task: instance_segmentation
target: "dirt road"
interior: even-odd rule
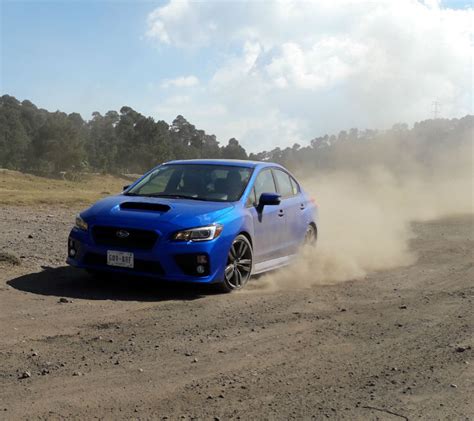
[[[473,217],[464,216],[415,225],[416,238],[410,244],[419,257],[416,264],[333,285],[272,292],[256,288],[257,278],[246,292],[218,296],[196,287],[154,285],[144,280],[117,280],[98,284],[86,275],[63,265],[67,233],[75,211],[45,208],[34,212],[25,208],[0,207],[0,251],[14,253],[22,263],[0,262],[0,419],[38,418],[173,419],[393,419],[474,419],[474,320]]]

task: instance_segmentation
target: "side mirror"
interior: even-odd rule
[[[123,191],[127,190],[130,186],[131,185],[124,185],[123,187]]]
[[[275,193],[262,193],[259,199],[259,203],[258,204],[257,209],[260,213],[263,210],[264,206],[273,205],[279,205],[281,202],[281,197],[279,194]]]

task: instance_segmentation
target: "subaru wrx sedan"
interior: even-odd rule
[[[231,160],[185,160],[167,162],[153,169],[117,195],[103,199],[78,215],[68,240],[68,264],[94,273],[109,272],[133,274],[171,281],[182,281],[215,284],[221,289],[228,292],[244,288],[251,275],[275,269],[290,263],[303,243],[315,243],[317,235],[317,206],[304,191],[294,176],[281,166],[273,163]]]

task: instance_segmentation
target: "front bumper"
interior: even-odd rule
[[[164,239],[159,239],[152,249],[148,250],[99,245],[94,242],[90,233],[73,228],[68,238],[68,256],[66,261],[69,265],[80,268],[150,277],[170,281],[205,283],[212,283],[222,281],[228,253],[233,239],[224,235],[210,241],[196,242],[177,242]],[[107,250],[134,252],[134,269],[107,265]],[[200,275],[201,269],[196,269],[200,264],[205,270]]]

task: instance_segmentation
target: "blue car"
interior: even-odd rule
[[[68,264],[95,273],[107,272],[126,273],[172,281],[182,281],[215,284],[222,290],[228,292],[243,288],[251,276],[289,264],[304,243],[315,243],[317,235],[317,207],[294,177],[283,167],[275,163],[231,160],[182,160],[164,163],[153,169],[129,186],[125,186],[122,193],[99,201],[76,217],[76,223],[68,239]]]

